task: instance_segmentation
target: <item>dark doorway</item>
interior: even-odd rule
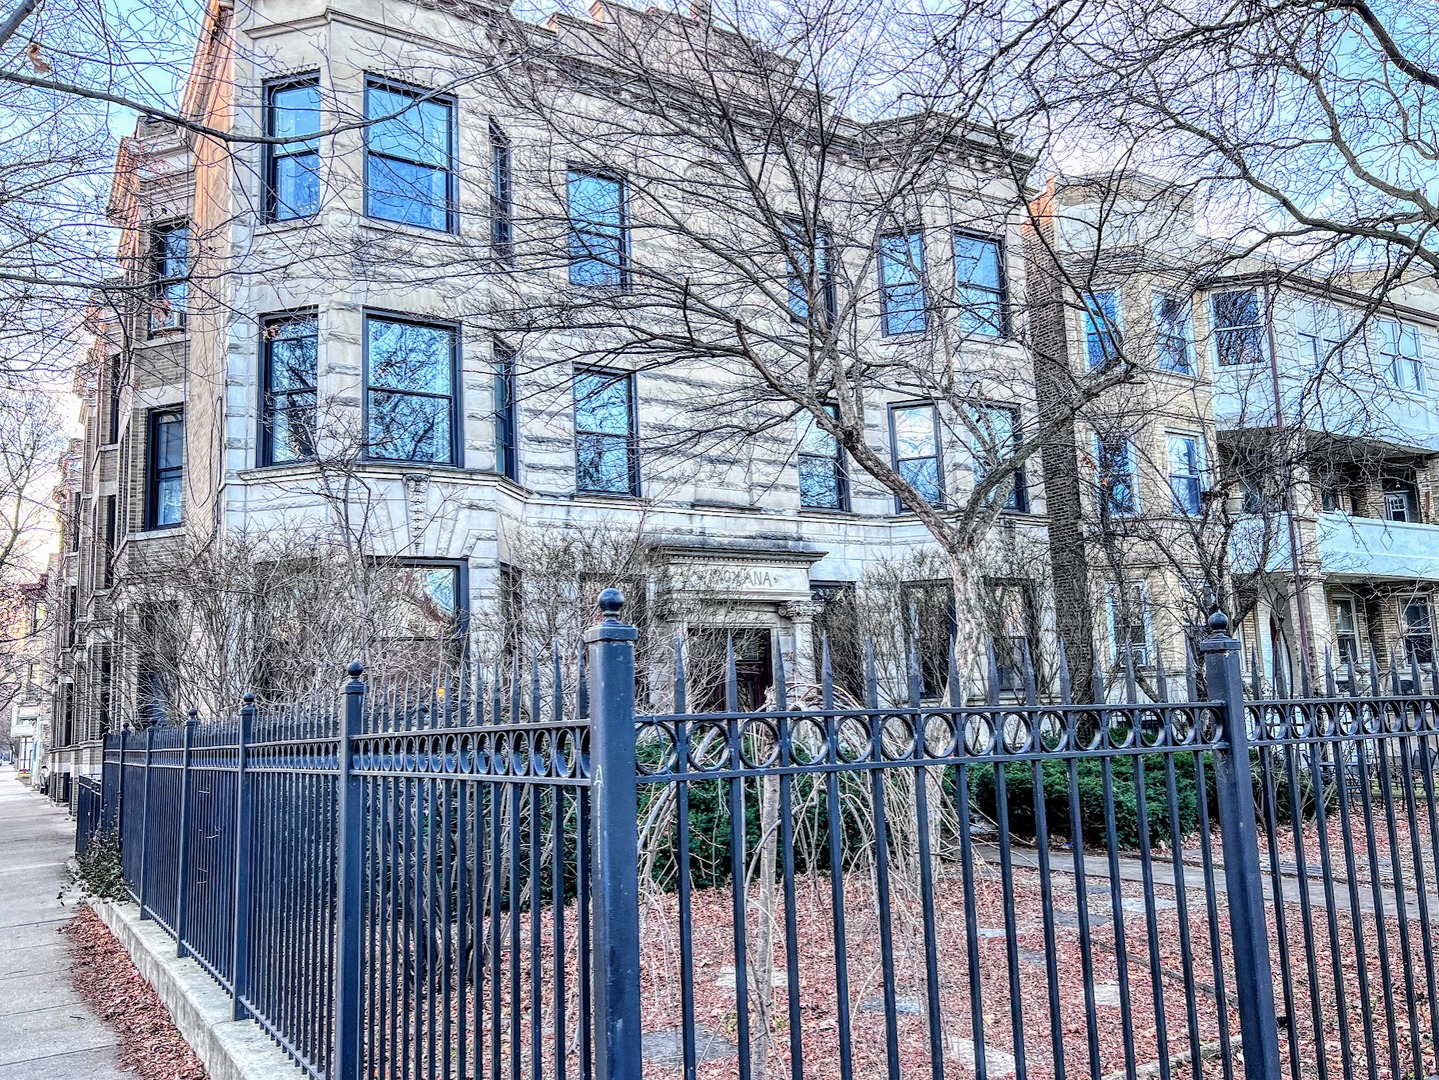
[[[726,650],[727,635],[733,635],[738,710],[745,712],[754,711],[763,705],[766,693],[773,684],[773,667],[771,633],[768,629],[748,628],[731,629],[712,627],[691,631],[689,646],[691,682],[697,712],[716,712],[725,710]]]

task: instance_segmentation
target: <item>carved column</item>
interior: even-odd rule
[[[818,644],[815,638],[813,623],[823,609],[823,604],[807,600],[787,602],[780,607],[780,614],[791,622],[792,628],[793,654],[785,657],[786,663],[790,670],[790,681],[797,686],[806,684],[817,685],[819,680],[818,661]]]

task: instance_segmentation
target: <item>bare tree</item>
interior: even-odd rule
[[[746,454],[788,460],[807,431],[841,446],[858,485],[912,513],[945,554],[959,599],[957,639],[969,649],[980,583],[971,571],[1005,508],[1014,508],[1021,472],[1073,411],[1139,376],[1122,349],[1101,368],[1072,379],[1072,400],[1052,416],[1032,411],[1035,343],[1025,319],[1022,289],[986,291],[975,266],[995,249],[937,239],[953,227],[1016,243],[1025,215],[1022,192],[1034,160],[1004,131],[979,120],[984,84],[957,90],[955,65],[933,57],[937,34],[954,23],[910,20],[886,6],[831,3],[706,8],[702,13],[606,9],[591,20],[557,14],[545,32],[502,20],[475,47],[481,57],[502,49],[523,58],[496,80],[512,112],[496,120],[508,178],[503,221],[484,259],[492,298],[480,317],[517,347],[522,374],[559,400],[577,364],[647,372],[668,390],[663,419],[643,435],[641,449],[660,474],[752,471]],[[910,464],[882,450],[888,402],[917,398],[936,402],[944,442],[970,448],[972,485],[946,484],[935,464]],[[702,370],[714,381],[700,394],[685,393],[685,371]],[[623,199],[623,228],[606,200]],[[923,241],[915,229],[943,226]]]

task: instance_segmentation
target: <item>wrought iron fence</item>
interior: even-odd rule
[[[103,785],[100,779],[82,776],[77,783],[76,834],[76,853],[82,853],[88,848],[92,838],[102,827]]]
[[[947,704],[922,702],[917,661],[903,705],[882,705],[871,660],[865,709],[837,709],[827,654],[817,702],[791,703],[782,654],[766,708],[741,712],[732,655],[720,712],[690,713],[682,649],[676,651],[673,713],[641,716],[635,708],[634,629],[618,621],[619,595],[608,591],[568,692],[558,657],[528,678],[462,678],[366,686],[357,668],[336,700],[306,709],[245,704],[235,722],[151,729],[107,740],[103,812],[118,824],[133,899],[311,1075],[338,1080],[701,1077],[1173,1077],[1315,1078],[1432,1075],[1436,1032],[1433,930],[1439,825],[1434,778],[1439,672],[1370,673],[1371,694],[1354,696],[1355,675],[1269,698],[1243,685],[1239,647],[1219,615],[1202,645],[1203,667],[1177,680],[1128,672],[1119,703],[1073,692],[1061,657],[1057,693],[1042,703],[1028,663],[1020,680],[1000,680],[991,655],[988,686],[1022,685],[1018,700],[965,702],[954,670]]]

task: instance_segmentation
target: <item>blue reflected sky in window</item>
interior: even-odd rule
[[[880,238],[879,267],[883,331],[887,336],[921,332],[926,328],[925,298],[923,284],[923,235],[919,231],[889,236]]]
[[[454,333],[449,329],[371,317],[368,321],[369,347],[369,384],[374,387],[407,392],[448,395],[452,392]]]

